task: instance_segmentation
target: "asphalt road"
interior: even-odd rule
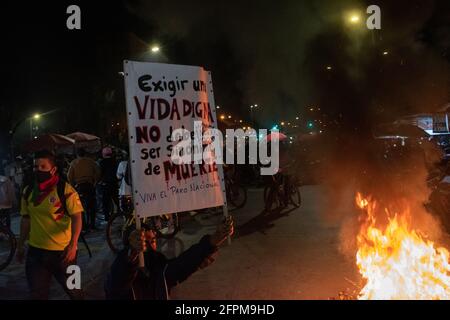
[[[225,244],[220,250],[215,262],[207,268],[200,270],[190,278],[173,290],[172,299],[329,299],[338,296],[339,292],[355,293],[356,285],[360,280],[355,267],[355,262],[345,258],[338,250],[340,225],[328,222],[322,218],[325,202],[321,186],[306,186],[301,188],[303,204],[297,209],[289,209],[268,215],[263,213],[262,189],[252,189],[248,190],[248,201],[245,208],[231,212],[235,218],[236,230],[231,245]],[[86,238],[94,255],[90,259],[84,247],[81,243],[78,262],[82,271],[82,286],[88,299],[104,299],[103,284],[106,273],[114,258],[106,243],[103,231],[89,234]],[[183,229],[174,240],[159,242],[159,249],[168,256],[174,256],[197,241],[206,233],[212,233],[222,218],[220,213],[209,213],[189,218],[183,222]],[[23,266],[14,262],[0,273],[0,299],[26,299],[28,294]],[[65,294],[55,282],[51,291],[51,299],[67,299]],[[18,216],[13,221],[13,230],[18,234]]]

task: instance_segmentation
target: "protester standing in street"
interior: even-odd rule
[[[18,200],[20,197],[20,190],[22,189],[24,180],[24,171],[22,167],[22,160],[23,160],[21,156],[17,156],[12,163],[8,165],[4,168],[5,172],[5,176],[10,178],[13,183],[14,188],[15,192],[15,196]],[[17,209],[19,208],[15,208],[13,209]]]
[[[20,236],[17,249],[17,259],[20,264],[24,261],[25,243],[28,238],[28,249],[25,269],[29,288],[32,299],[48,299],[52,275],[59,282],[71,299],[82,299],[82,290],[67,288],[67,270],[68,266],[76,264],[78,240],[82,226],[82,215],[83,209],[78,195],[74,188],[60,178],[57,173],[55,156],[50,151],[42,151],[35,154],[34,165],[34,181],[24,188],[21,201],[21,215]]]
[[[123,212],[128,210],[132,195],[131,186],[131,172],[129,164],[129,160],[125,154],[125,160],[121,161],[118,166],[117,173],[117,178],[120,182],[119,191],[119,200],[120,208]]]
[[[94,160],[86,156],[86,153],[84,149],[80,148],[77,152],[77,158],[72,161],[69,168],[67,177],[70,184],[74,186],[81,198],[85,210],[84,221],[84,228],[86,231],[90,229],[93,230],[97,230],[96,225],[96,195],[95,186],[100,178],[100,168]]]
[[[113,205],[113,201],[118,207],[118,183],[116,175],[117,171],[117,165],[113,155],[112,149],[106,146],[102,151],[102,158],[99,160],[99,164],[101,173],[100,181],[97,185],[97,198],[98,204],[103,214],[106,222],[112,214]]]
[[[14,186],[10,178],[0,174],[0,223],[9,228],[10,228],[11,224],[11,219],[10,217],[12,208],[16,206],[16,199]]]
[[[105,285],[106,299],[161,300],[169,299],[170,290],[178,284],[184,281],[197,270],[205,267],[214,261],[213,256],[218,250],[218,248],[234,231],[232,219],[230,215],[217,229],[213,235],[206,235],[197,243],[173,259],[168,259],[161,253],[156,251],[156,234],[152,227],[146,226],[141,230],[135,230],[130,233],[125,249],[119,253],[110,270]],[[144,253],[145,269],[139,269],[138,257],[140,253]]]

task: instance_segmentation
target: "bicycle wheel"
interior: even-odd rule
[[[7,267],[11,262],[14,256],[16,248],[16,239],[14,234],[7,228],[1,225],[0,226],[0,271]]]
[[[297,208],[300,207],[301,203],[301,196],[300,191],[298,186],[292,186],[290,192],[289,196],[289,200],[292,205]]]
[[[247,192],[246,188],[241,185],[237,184],[231,184],[227,193],[228,199],[229,202],[236,208],[241,208],[245,206],[247,199]]]
[[[153,222],[156,227],[157,236],[161,238],[170,239],[174,237],[178,232],[180,229],[179,219],[177,213],[173,213],[175,214],[168,215],[164,215],[156,217],[154,217]]]
[[[115,253],[120,252],[124,247],[124,243],[123,239],[127,224],[128,219],[127,216],[120,213],[116,213],[111,216],[108,222],[106,230],[106,236],[107,242],[111,250]]]
[[[271,187],[270,186],[267,190],[267,192],[265,202],[265,210],[268,212],[270,212],[277,209],[281,207],[282,204],[278,193],[276,189]]]
[[[266,204],[267,201],[267,197],[268,199],[269,190],[272,188],[269,186],[265,186],[263,195],[263,199]]]

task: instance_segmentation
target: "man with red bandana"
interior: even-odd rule
[[[25,188],[21,201],[21,216],[20,237],[18,242],[17,255],[18,262],[22,263],[24,259],[25,243],[28,238],[28,248],[25,268],[31,299],[48,299],[52,275],[59,282],[71,299],[78,299],[82,298],[81,290],[67,288],[67,267],[76,264],[77,245],[82,226],[82,215],[83,209],[77,192],[68,183],[60,181],[55,163],[55,156],[46,150],[35,154],[34,167],[34,182]],[[58,183],[64,183],[65,209],[58,195]]]

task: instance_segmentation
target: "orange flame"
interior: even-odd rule
[[[359,295],[359,299],[413,299],[417,300],[444,299],[450,299],[450,275],[449,252],[444,248],[440,247],[436,248],[433,242],[425,239],[417,231],[411,230],[408,221],[411,217],[409,207],[399,213],[392,215],[386,207],[383,211],[387,216],[388,222],[385,228],[376,227],[375,213],[380,214],[377,202],[369,198],[364,198],[359,192],[356,196],[356,203],[366,214],[357,239],[358,250],[356,256],[356,260],[359,271],[366,282]]]

